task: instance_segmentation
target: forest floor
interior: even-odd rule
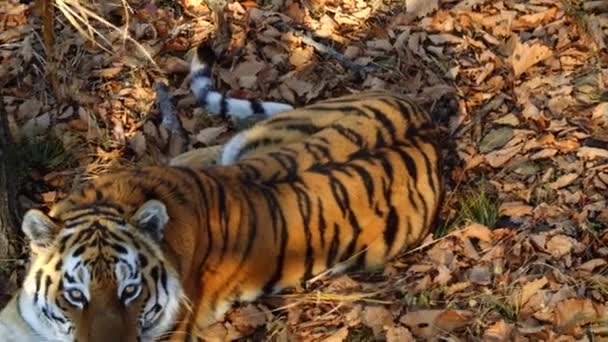
[[[322,99],[366,89],[390,89],[410,95],[434,113],[447,93],[455,95],[454,114],[447,128],[447,190],[441,223],[420,248],[404,253],[379,273],[355,273],[323,279],[282,294],[237,307],[211,333],[220,340],[387,341],[430,340],[537,341],[608,341],[608,89],[608,58],[605,35],[608,29],[608,1],[506,0],[441,0],[389,2],[357,0],[274,0],[233,2],[226,7],[222,29],[217,31],[213,16],[202,0],[152,0],[104,1],[94,12],[120,28],[112,29],[92,17],[90,22],[98,45],[88,41],[74,27],[74,17],[57,14],[52,60],[43,47],[40,13],[32,2],[11,0],[0,5],[0,92],[5,101],[17,155],[21,206],[47,208],[89,177],[129,164],[162,164],[181,150],[224,142],[235,132],[230,122],[208,118],[188,92],[188,50],[204,42],[213,42],[223,54],[215,73],[217,87],[235,96],[283,101],[299,106]],[[177,146],[161,123],[155,103],[154,83],[167,82],[187,137],[186,146]],[[25,265],[24,259],[0,261],[0,306],[18,288]],[[56,0],[65,13],[78,13],[75,0]]]

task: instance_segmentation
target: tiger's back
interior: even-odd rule
[[[268,118],[250,129],[237,134],[221,150],[220,165],[205,168],[184,162],[171,166],[146,167],[103,176],[70,195],[52,209],[49,217],[38,211],[29,212],[24,219],[23,229],[32,241],[34,265],[28,272],[19,305],[29,311],[27,317],[46,317],[42,323],[30,318],[27,322],[42,336],[103,341],[109,328],[114,336],[137,336],[145,341],[170,335],[172,341],[197,340],[209,325],[220,319],[234,301],[247,301],[298,283],[331,268],[337,272],[351,266],[370,268],[380,266],[401,251],[418,243],[431,229],[442,198],[439,152],[436,147],[437,132],[431,118],[407,98],[383,92],[371,92],[332,99],[292,111],[288,105],[229,100],[209,88],[192,90],[207,107],[229,111],[242,108],[265,112]],[[210,72],[203,65],[193,83],[208,87]],[[174,317],[173,312],[179,305],[182,313]],[[66,292],[66,285],[78,292]]]

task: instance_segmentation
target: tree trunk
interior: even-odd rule
[[[4,100],[0,95],[0,261],[13,258],[17,255],[16,245],[18,235],[17,230],[19,213],[18,210],[18,204],[16,198],[16,185],[15,180],[14,167],[11,162],[10,153],[13,147],[8,125],[7,114],[4,105]],[[0,262],[0,272],[2,267]]]

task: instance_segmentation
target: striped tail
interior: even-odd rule
[[[242,120],[255,115],[267,118],[275,115],[281,112],[292,110],[293,106],[284,103],[272,102],[265,102],[254,100],[239,99],[228,97],[224,94],[217,91],[213,88],[212,79],[212,67],[215,61],[215,55],[212,49],[206,45],[202,45],[197,48],[196,53],[192,60],[191,67],[191,83],[190,87],[200,106],[204,108],[212,115],[227,116],[237,119]]]

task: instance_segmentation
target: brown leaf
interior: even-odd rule
[[[307,65],[313,61],[314,52],[312,48],[297,48],[291,51],[291,53],[289,57],[289,61],[297,70]]]
[[[583,270],[588,272],[592,272],[597,267],[605,265],[607,261],[601,258],[596,258],[588,261],[584,263],[579,266],[578,267],[579,270]]]
[[[266,315],[256,306],[252,304],[245,305],[247,306],[237,308],[235,311],[230,314],[230,319],[232,323],[236,329],[242,332],[248,333],[252,332],[255,328],[266,323]]]
[[[552,50],[548,47],[539,43],[535,43],[531,45],[527,43],[522,43],[518,41],[513,52],[509,58],[509,62],[513,69],[516,78],[518,77],[531,67],[540,62],[552,56]]]
[[[524,285],[519,293],[515,294],[514,299],[513,297],[513,302],[515,306],[520,308],[524,306],[533,295],[543,288],[548,284],[548,279],[544,276],[537,279],[529,282]]]
[[[492,167],[497,168],[502,166],[512,158],[518,153],[519,153],[524,145],[525,144],[521,143],[514,146],[505,148],[501,150],[496,151],[489,153],[484,156],[485,162]]]
[[[470,311],[447,309],[445,310],[421,310],[409,312],[400,318],[400,322],[409,327],[412,332],[417,336],[426,338],[433,337],[439,332],[449,332],[465,326],[469,324],[474,315]]]
[[[410,330],[404,327],[392,325],[387,329],[386,334],[386,342],[414,342],[415,340],[414,336],[411,334]]]
[[[523,15],[517,18],[513,21],[512,28],[517,30],[531,28],[535,28],[541,25],[553,20],[557,12],[557,7],[552,7],[550,9],[536,13],[531,14]]]
[[[482,339],[484,341],[494,342],[498,342],[509,341],[511,337],[511,334],[513,330],[513,326],[507,323],[503,320],[500,320],[488,328],[484,333]]]
[[[487,242],[491,242],[493,239],[493,234],[491,230],[486,226],[482,224],[478,223],[472,223],[462,229],[461,234],[465,237],[472,238],[476,238],[482,241]]]
[[[590,299],[567,299],[557,303],[555,310],[554,322],[559,332],[570,334],[575,333],[580,327],[589,323],[599,318],[598,312]]]
[[[559,189],[567,186],[573,183],[579,176],[579,174],[575,173],[569,173],[559,177],[554,183],[550,183],[549,186],[554,189]]]
[[[583,146],[578,149],[577,153],[577,157],[580,158],[590,160],[594,160],[599,158],[604,159],[608,159],[608,150],[601,148]]]
[[[196,136],[197,141],[206,145],[211,145],[216,142],[217,138],[228,130],[227,126],[221,126],[214,126],[205,128],[200,131]]]
[[[547,251],[555,258],[560,258],[570,253],[574,246],[573,239],[567,236],[559,234],[561,235],[556,235],[552,237],[547,241],[546,246]]]
[[[406,11],[416,17],[422,17],[426,16],[438,8],[438,0],[406,0],[405,3],[406,7]]]
[[[349,330],[348,327],[342,327],[342,328],[335,332],[332,335],[320,341],[324,342],[341,342],[346,340],[349,334]]]
[[[168,74],[181,73],[188,73],[190,70],[190,66],[188,62],[178,57],[169,55],[161,58],[158,62],[159,65],[164,72]]]
[[[102,69],[95,70],[94,69],[93,74],[98,77],[108,79],[112,79],[119,75],[120,73],[123,69],[123,65],[118,65],[120,66],[115,66]]]
[[[498,211],[501,216],[518,217],[526,216],[531,214],[533,210],[532,206],[524,204],[523,202],[516,201],[514,202],[506,202],[501,204]]]
[[[231,76],[236,78],[240,86],[246,88],[251,89],[255,84],[257,80],[257,74],[264,68],[265,64],[254,60],[242,62],[231,72]]]
[[[438,273],[433,280],[433,281],[441,286],[443,286],[447,285],[452,278],[451,272],[446,266],[442,265],[438,265],[436,269],[437,269]]]
[[[393,325],[393,316],[389,310],[382,306],[369,306],[364,309],[363,315],[363,323],[374,331],[374,334],[377,335],[381,333],[384,329],[386,327]]]
[[[129,142],[129,145],[132,150],[138,155],[136,156],[142,157],[146,151],[147,146],[146,139],[144,135],[141,131],[137,131],[131,138]]]

